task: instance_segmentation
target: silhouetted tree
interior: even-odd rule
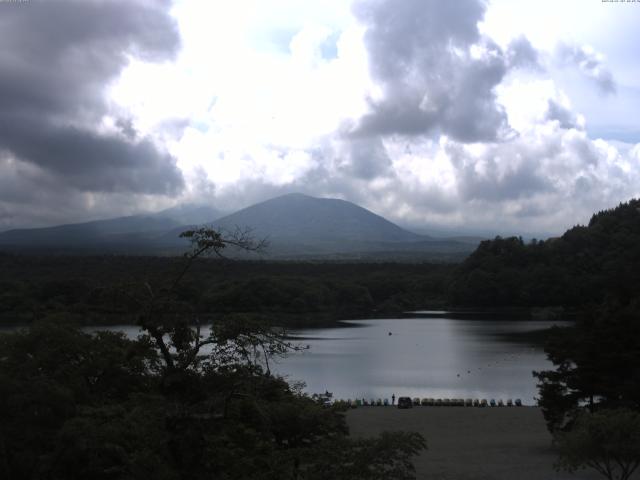
[[[573,327],[558,328],[550,335],[545,350],[556,369],[533,373],[539,380],[540,404],[551,432],[568,427],[584,405],[591,410],[621,406],[640,409],[640,301],[624,306],[613,304],[605,305],[594,312],[588,313]]]
[[[556,469],[572,472],[588,467],[595,470],[605,477],[610,480],[628,480],[640,464],[640,412],[620,409],[618,410],[604,410],[593,413],[582,413],[577,419],[571,431],[557,434],[555,440],[559,458]]]
[[[215,322],[207,335],[201,329],[188,302],[175,293],[197,258],[209,252],[218,254],[229,245],[251,248],[255,245],[245,236],[232,240],[206,228],[184,233],[194,244],[176,276],[126,292],[127,308],[135,308],[144,334],[133,340],[114,332],[87,333],[67,323],[59,315],[17,332],[0,334],[0,478],[62,480],[173,479],[318,479],[330,471],[334,479],[374,479],[407,480],[415,477],[411,457],[426,446],[418,434],[390,434],[366,440],[351,440],[340,408],[326,408],[269,371],[269,359],[292,349],[280,332],[246,315]]]

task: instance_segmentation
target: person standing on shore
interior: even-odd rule
[[[395,394],[392,394],[392,405],[395,405]]]

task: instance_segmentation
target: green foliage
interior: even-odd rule
[[[443,304],[446,292],[447,278],[454,266],[429,264],[375,264],[268,262],[230,261],[216,257],[201,259],[190,266],[189,273],[173,290],[171,304],[164,307],[190,318],[195,314],[204,319],[220,314],[235,313],[259,314],[273,323],[300,326],[380,313],[394,314],[408,310]],[[175,278],[184,268],[186,259],[165,257],[41,257],[0,255],[0,324],[26,324],[56,313],[71,316],[86,325],[103,325],[136,322],[141,307],[136,300],[147,295],[145,284],[170,288],[166,280]]]
[[[618,410],[604,410],[593,413],[583,413],[577,419],[571,431],[557,434],[555,440],[559,455],[559,460],[556,467],[560,470],[572,472],[588,467],[595,470],[610,480],[628,480],[640,464],[640,412],[620,409]]]
[[[454,273],[449,288],[450,299],[453,304],[475,306],[516,306],[523,307],[561,305],[567,307],[581,307],[587,304],[597,304],[612,296],[624,303],[635,297],[640,289],[640,271],[636,266],[640,264],[640,200],[632,200],[613,209],[595,214],[587,226],[577,226],[567,231],[562,237],[525,244],[521,238],[499,238],[482,242],[475,252],[466,259]]]
[[[42,475],[51,474],[54,478],[77,479],[90,479],[150,478],[167,479],[180,478],[174,470],[165,468],[166,464],[165,458],[171,454],[168,447],[170,438],[164,424],[164,410],[153,403],[162,403],[161,399],[145,397],[131,400],[122,404],[93,407],[84,407],[80,413],[65,423],[55,436],[55,446],[41,466]]]
[[[586,316],[573,327],[557,328],[550,337],[544,350],[557,369],[534,373],[539,381],[540,398],[539,402],[551,431],[569,427],[580,407],[586,405],[592,409],[624,406],[640,410],[640,314],[640,300],[625,306],[606,305]]]
[[[0,336],[0,444],[4,444],[4,462],[12,475],[3,478],[38,478],[39,469],[45,469],[56,443],[58,432],[70,421],[78,416],[84,406],[123,402],[132,395],[150,389],[154,384],[155,352],[144,342],[132,342],[118,334],[106,332],[93,336],[58,322],[33,325],[30,330]]]
[[[90,335],[71,326],[58,323],[36,324],[28,330],[0,336],[0,470],[2,478],[23,479],[218,478],[241,479],[260,478],[271,479],[294,478],[413,479],[410,458],[423,448],[422,437],[411,434],[395,434],[367,440],[354,440],[348,437],[343,415],[336,410],[325,408],[291,387],[285,382],[266,373],[244,353],[248,338],[261,338],[264,343],[275,343],[247,322],[219,331],[218,341],[228,352],[232,343],[240,350],[234,355],[223,357],[216,349],[197,367],[193,364],[181,370],[166,368],[161,354],[147,336],[131,341],[120,335],[106,332]],[[264,346],[268,352],[281,351],[281,346]],[[327,471],[333,472],[330,476],[318,476]]]
[[[344,417],[339,409],[325,408],[268,371],[270,359],[296,349],[286,341],[285,331],[268,326],[249,315],[236,315],[215,321],[206,335],[201,332],[197,309],[184,295],[183,277],[201,255],[232,245],[250,249],[250,237],[226,238],[204,228],[184,235],[193,240],[193,249],[177,267],[175,276],[130,285],[108,298],[125,301],[126,309],[134,313],[143,332],[135,341],[113,332],[86,333],[65,321],[65,314],[49,315],[49,321],[35,322],[29,329],[0,335],[0,478],[61,480],[170,479],[378,479],[402,480],[414,478],[411,457],[425,447],[423,438],[416,434],[387,434],[375,439],[357,440],[349,438]],[[371,301],[365,288],[351,285],[343,288],[342,294],[358,298],[354,303]]]
[[[613,209],[595,214],[587,226],[575,226],[559,238],[525,244],[521,238],[499,238],[481,243],[477,250],[455,270],[450,285],[450,299],[456,305],[533,307],[560,306],[579,312],[575,326],[554,329],[548,336],[545,350],[555,369],[533,373],[538,378],[539,400],[549,430],[556,436],[561,454],[560,466],[572,471],[582,466],[590,466],[609,478],[626,479],[638,464],[638,453],[640,394],[640,200],[632,200]],[[607,409],[632,409],[611,412]]]

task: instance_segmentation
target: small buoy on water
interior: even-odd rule
[[[389,332],[388,335],[391,336],[392,334],[392,332]]]

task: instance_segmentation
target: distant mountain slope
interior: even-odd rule
[[[15,229],[0,233],[0,245],[8,245],[16,247],[74,247],[91,248],[97,246],[104,246],[143,243],[183,224],[211,222],[219,215],[218,211],[210,207],[191,205],[183,205],[151,214],[130,216],[43,228]]]
[[[337,199],[316,198],[300,194],[289,194],[256,204],[216,220],[217,212],[209,207],[181,206],[156,213],[45,228],[16,230],[0,233],[0,249],[38,249],[56,252],[77,251],[146,254],[181,254],[188,246],[188,242],[179,237],[180,233],[200,224],[207,224],[216,229],[231,232],[237,229],[250,229],[252,237],[268,240],[269,246],[265,254],[268,259],[345,259],[390,260],[458,259],[471,252],[475,245],[466,242],[447,239],[436,239],[411,232],[353,203]],[[235,252],[227,252],[233,257]]]
[[[43,228],[25,229],[18,229],[0,233],[0,244],[19,246],[80,246],[98,242],[109,242],[123,236],[144,232],[161,232],[177,226],[176,222],[171,219],[133,216],[113,219]]]
[[[429,238],[405,230],[378,215],[350,202],[337,199],[317,198],[300,194],[288,194],[259,203],[217,220],[213,225],[218,228],[229,230],[239,227],[251,226],[256,237],[267,237],[273,241],[300,243],[339,242],[407,242],[424,240]]]
[[[348,201],[314,197],[296,193],[274,198],[251,206],[213,222],[211,227],[229,232],[250,228],[252,236],[258,239],[267,239],[269,243],[265,256],[269,258],[333,260],[358,259],[372,261],[379,257],[385,261],[415,259],[459,259],[472,251],[476,244],[445,239],[437,240],[425,235],[419,235],[402,228],[384,218]],[[184,248],[187,243],[177,238],[185,227],[180,227],[165,235],[162,240],[165,247]]]

